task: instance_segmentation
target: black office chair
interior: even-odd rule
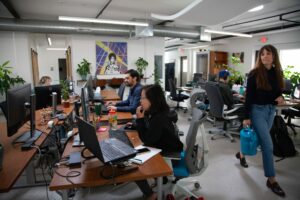
[[[126,85],[123,83],[122,83],[119,88],[118,91],[118,95],[122,101],[124,93]]]
[[[292,123],[292,119],[297,118],[295,117],[300,117],[300,106],[293,106],[295,107],[290,107],[292,108],[282,110],[282,114],[286,117],[283,118],[287,119],[286,125],[291,128],[294,133],[295,136],[297,133],[295,128],[300,128],[300,126],[296,124]],[[300,84],[297,84],[294,88],[292,93],[291,94],[291,98],[299,100],[300,98]]]
[[[234,134],[239,135],[238,128],[240,127],[234,127],[234,129],[237,129],[236,131],[228,130],[227,125],[231,121],[240,119],[240,116],[236,112],[244,106],[242,104],[238,104],[234,105],[233,109],[227,110],[224,109],[224,101],[220,91],[218,83],[210,81],[206,83],[205,89],[208,97],[209,103],[209,111],[210,115],[214,117],[214,120],[218,119],[222,119],[224,120],[223,127],[222,129],[218,129],[215,131],[210,130],[209,133],[211,133],[215,132],[219,135],[223,135],[229,138],[230,138],[231,142],[234,142],[234,138],[232,137],[231,133]],[[215,139],[215,135],[211,137],[212,140]]]
[[[169,82],[170,94],[170,99],[177,102],[177,106],[173,108],[177,109],[175,110],[182,109],[183,109],[185,113],[187,111],[187,107],[180,106],[179,102],[185,102],[183,101],[189,98],[189,96],[182,94],[181,95],[182,90],[178,90],[178,94],[177,91],[174,81],[171,79],[169,79],[168,82]]]
[[[284,79],[285,86],[283,91],[283,95],[284,94],[289,97],[290,97],[291,94],[293,90],[293,86],[290,80],[286,79]]]

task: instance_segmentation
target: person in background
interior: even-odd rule
[[[39,85],[42,86],[46,86],[51,85],[52,81],[51,77],[47,76],[42,76],[40,80],[39,81]]]
[[[270,131],[275,115],[275,105],[280,105],[284,104],[284,100],[282,93],[284,86],[283,74],[277,50],[273,45],[265,45],[260,49],[255,68],[249,73],[247,84],[247,90],[245,106],[246,109],[245,116],[243,123],[244,126],[252,126],[257,134],[259,143],[261,145],[263,162],[264,174],[267,179],[266,186],[272,190],[276,194],[280,196],[285,196],[285,193],[276,181],[273,157],[273,146]],[[239,151],[236,155],[239,159],[245,157]]]
[[[227,105],[228,109],[232,109],[234,104],[239,103],[240,103],[240,100],[243,99],[243,96],[239,94],[232,90],[228,84],[230,75],[230,72],[227,70],[221,70],[219,73],[219,81],[218,79],[220,91],[222,95],[225,105]]]
[[[131,112],[133,115],[135,112],[137,107],[139,106],[141,95],[142,86],[141,85],[139,82],[140,79],[139,74],[136,70],[131,69],[126,72],[126,76],[124,81],[125,85],[130,87],[130,91],[127,100],[126,100],[119,102],[107,102],[106,104],[108,107],[108,109],[113,109],[120,112]]]
[[[178,136],[176,135],[175,128],[168,115],[169,113],[169,107],[167,103],[165,98],[164,93],[160,85],[149,85],[143,87],[141,97],[141,104],[136,110],[136,127],[140,138],[144,145],[153,147],[161,149],[162,153],[167,152],[181,152],[183,149],[183,145],[180,140]],[[142,181],[137,181],[137,185],[149,199],[155,199],[157,194],[153,192],[146,180]]]

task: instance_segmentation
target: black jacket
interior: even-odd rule
[[[148,118],[149,117],[141,118],[136,120],[138,133],[140,138],[144,144],[144,145],[162,149],[162,152],[181,152],[183,148],[183,145],[179,139],[175,132],[175,129],[173,124],[167,115],[168,114],[162,113],[154,113]]]

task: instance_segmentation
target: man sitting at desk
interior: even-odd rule
[[[234,104],[236,103],[240,103],[240,100],[244,98],[243,96],[238,94],[231,90],[228,84],[229,80],[230,72],[227,70],[221,70],[219,73],[219,85],[220,91],[224,101],[224,104],[227,105],[228,109],[232,109]]]
[[[126,72],[126,76],[124,81],[125,85],[130,87],[130,91],[127,100],[126,100],[119,102],[107,102],[106,105],[108,105],[108,109],[115,109],[116,111],[123,112],[130,112],[133,114],[135,114],[136,109],[139,105],[140,104],[141,92],[142,87],[140,83],[139,82],[140,79],[139,74],[136,70],[131,69]]]

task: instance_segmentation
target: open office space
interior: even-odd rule
[[[135,183],[147,179],[158,199],[185,199],[192,196],[196,199],[281,199],[266,184],[264,173],[263,154],[259,146],[256,156],[246,156],[248,167],[242,167],[236,155],[240,148],[239,130],[241,123],[239,116],[228,118],[226,107],[215,82],[229,70],[232,90],[243,95],[247,80],[247,75],[260,57],[259,51],[264,45],[271,44],[277,49],[284,75],[286,104],[276,107],[277,115],[284,117],[284,124],[297,151],[300,150],[299,108],[300,56],[300,0],[185,0],[128,0],[74,1],[2,0],[0,4],[0,65],[1,69],[0,112],[0,199],[148,199]],[[97,158],[86,160],[92,154],[85,150],[79,154],[84,147],[72,145],[79,130],[89,130],[90,137],[85,137],[85,145],[91,145],[88,140],[97,135],[99,140],[106,141],[112,135],[108,121],[112,122],[112,115],[117,116],[118,128],[126,130],[125,125],[140,115],[130,112],[102,113],[100,118],[97,96],[101,103],[124,100],[133,95],[128,87],[121,83],[128,78],[126,72],[132,68],[144,76],[139,80],[142,86],[157,83],[162,86],[168,105],[176,111],[171,117],[186,154],[182,162],[187,164],[189,175],[178,175],[177,166],[180,154],[168,155],[155,149],[145,153],[130,147],[133,153],[127,156],[132,162],[121,163],[106,162],[103,155],[99,157],[97,152],[92,152]],[[285,192],[286,199],[300,199],[300,158],[296,155],[274,163],[277,181]],[[124,137],[135,147],[143,143],[137,130],[122,131]],[[10,78],[21,77],[25,82],[9,89],[5,85],[7,78],[3,74],[6,69],[11,71]],[[14,143],[17,137],[34,128],[37,135],[28,134],[27,143]],[[233,129],[232,135],[223,136],[222,128]],[[96,129],[79,119],[75,115],[92,122]],[[47,78],[50,76],[51,86],[41,86]],[[177,183],[172,183],[175,177],[181,176]],[[88,75],[84,71],[85,65],[89,66]],[[215,105],[218,94],[221,103]],[[274,155],[274,161],[280,159]]]

